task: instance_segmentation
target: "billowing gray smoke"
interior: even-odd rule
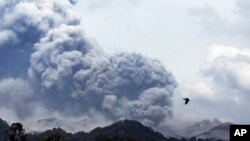
[[[71,10],[72,5],[76,1],[60,0],[12,0],[10,1],[0,1],[0,43],[0,109],[7,109],[13,111],[21,119],[26,119],[38,113],[35,109],[46,109],[46,113],[58,113],[62,116],[69,117],[87,116],[94,111],[106,119],[113,121],[126,118],[139,120],[146,124],[156,127],[167,119],[172,117],[172,99],[173,91],[176,86],[175,80],[172,74],[166,70],[159,61],[147,58],[137,54],[122,53],[109,56],[93,45],[87,40],[80,27],[80,20],[78,20]]]

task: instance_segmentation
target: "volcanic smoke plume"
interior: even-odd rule
[[[163,125],[164,121],[172,117],[172,102],[173,90],[177,85],[174,76],[164,68],[164,67],[159,61],[147,58],[139,54],[132,53],[122,53],[111,55],[106,54],[87,39],[80,26],[81,21],[76,16],[71,9],[76,1],[60,0],[12,0],[8,1],[0,1],[0,97],[0,116],[4,114],[1,111],[9,111],[21,120],[26,120],[32,117],[43,118],[42,115],[59,115],[64,118],[71,117],[87,117],[93,114],[102,118],[95,119],[106,119],[109,121],[114,121],[125,118],[138,120],[146,124],[157,128]],[[96,121],[90,120],[94,124]]]

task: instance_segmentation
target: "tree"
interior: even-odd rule
[[[109,138],[111,137],[108,137],[108,136],[104,134],[102,134],[98,135],[95,139],[95,141],[113,141]]]
[[[39,139],[42,141],[65,141],[65,139],[63,135],[59,133],[54,133],[52,134],[51,134],[44,139]]]
[[[22,124],[18,122],[14,123],[12,123],[10,128],[9,141],[26,141],[26,138],[25,131]]]
[[[135,141],[135,139],[133,139],[130,135],[126,134],[127,135],[123,135],[120,139],[120,141]]]

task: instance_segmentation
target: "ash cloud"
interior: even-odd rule
[[[15,0],[11,1],[5,1],[0,3],[1,11],[0,17],[1,21],[0,26],[0,57],[1,55],[0,62],[2,67],[0,69],[0,78],[9,77],[18,77],[26,75],[26,70],[23,68],[28,68],[30,63],[30,56],[34,50],[34,44],[38,42],[48,31],[62,24],[72,25],[76,25],[80,22],[72,13],[68,11],[70,7],[70,4],[66,2],[54,1],[40,0],[36,2],[32,1],[22,1]]]
[[[168,71],[164,67],[159,61],[145,57],[139,54],[132,53],[121,53],[112,55],[108,55],[89,41],[80,27],[80,21],[71,10],[72,5],[72,1],[46,0],[33,1],[31,0],[0,2],[1,11],[0,18],[2,22],[0,26],[0,83],[1,107],[9,108],[15,112],[20,119],[25,120],[35,117],[38,112],[41,117],[41,112],[47,111],[45,115],[59,115],[65,118],[70,117],[78,117],[98,114],[99,119],[106,119],[109,121],[114,121],[125,118],[139,120],[144,123],[156,127],[161,127],[164,121],[172,117],[172,98],[174,89],[177,85],[174,76]],[[91,121],[94,125],[97,121]]]
[[[1,96],[0,103],[1,108],[4,107],[8,108],[16,112],[17,116],[21,117],[19,118],[24,118],[31,113],[32,109],[31,106],[33,103],[34,105],[33,100],[34,100],[32,94],[33,94],[32,89],[28,83],[24,80],[17,78],[18,79],[11,78],[7,78],[9,79],[2,79],[0,82],[0,94]],[[30,105],[27,105],[28,102]]]

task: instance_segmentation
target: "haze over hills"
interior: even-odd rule
[[[211,129],[222,124],[218,119],[213,119],[215,120],[210,121],[212,120],[204,120],[197,122],[196,122],[192,125],[188,127],[187,126],[186,132],[187,136],[191,137],[195,135],[197,135],[203,132]]]
[[[230,124],[233,124],[228,122],[226,123],[224,123],[210,129],[203,131],[199,133],[194,134],[191,136],[204,139],[209,138],[214,138],[224,140],[229,140],[229,136]]]
[[[26,130],[30,132],[40,132],[45,131],[50,129],[59,127],[67,131],[72,133],[77,132],[80,130],[82,130],[82,127],[86,126],[84,119],[77,121],[73,120],[73,121],[63,119],[55,118],[49,118],[47,119],[43,119],[31,122],[28,122],[24,124],[26,126]],[[178,134],[177,131],[170,130],[171,126],[167,128],[169,128],[169,129],[165,129],[164,136],[170,137],[171,136],[176,136],[176,137],[180,136],[184,136],[191,137],[198,134],[213,128],[214,127],[215,127],[222,124],[218,119],[213,119],[215,120],[204,120],[197,122],[196,122],[190,126],[188,126],[186,130],[186,134]],[[90,131],[96,127],[94,127],[89,130],[83,130],[86,131]],[[108,125],[109,124],[101,126],[102,127],[104,127]]]
[[[98,127],[89,132],[80,131],[75,133],[71,133],[64,130],[60,128],[55,128],[41,132],[37,132],[27,133],[26,137],[27,141],[31,141],[44,140],[51,137],[56,136],[61,138],[67,141],[81,141],[79,140],[88,141],[101,141],[104,139],[109,139],[109,141],[118,141],[124,139],[124,141],[196,141],[196,137],[198,141],[211,141],[211,140],[215,141],[228,140],[227,136],[229,131],[228,127],[229,123],[221,124],[209,130],[207,130],[191,137],[187,138],[165,137],[159,132],[154,131],[152,128],[145,126],[141,123],[137,121],[129,120],[122,120],[124,121],[119,121],[112,124],[108,126],[102,128]],[[6,121],[0,120],[0,139],[2,140],[7,139],[10,128]],[[47,120],[47,123],[57,121],[55,122],[59,122],[55,119]]]
[[[43,119],[36,121],[25,124],[27,128],[28,131],[33,132],[39,132],[46,131],[46,130],[59,127],[64,129],[69,132],[75,132],[78,130],[75,130],[80,128],[77,128],[77,125],[73,122],[68,121],[55,118],[49,118],[47,119]],[[80,126],[82,125],[79,125],[81,123],[79,122],[78,122],[78,126]]]

